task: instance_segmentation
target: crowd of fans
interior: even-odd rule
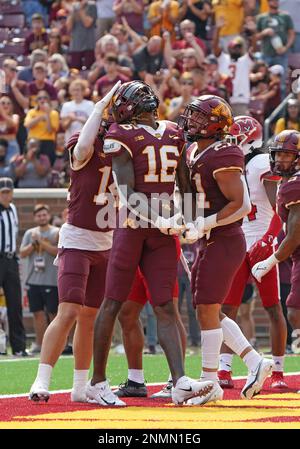
[[[142,79],[153,87],[160,99],[159,118],[177,121],[186,106],[194,97],[205,94],[216,94],[229,100],[235,115],[251,114],[263,122],[292,90],[293,96],[271,131],[277,133],[287,126],[300,130],[299,111],[300,87],[293,77],[300,65],[300,21],[298,17],[297,2],[288,0],[113,0],[25,0],[0,3],[7,6],[3,10],[0,32],[6,33],[0,48],[0,67],[2,67],[0,109],[0,176],[10,176],[17,187],[66,187],[69,179],[68,159],[62,144],[76,131],[81,129],[96,102],[119,80],[123,82],[134,79]],[[18,30],[8,27],[11,15],[24,17],[25,27]]]

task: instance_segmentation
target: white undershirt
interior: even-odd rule
[[[113,231],[103,232],[96,231],[85,229],[66,223],[64,223],[59,232],[59,237],[58,248],[78,249],[82,250],[95,251],[106,251],[111,249],[112,245],[113,235]]]

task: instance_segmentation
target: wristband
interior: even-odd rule
[[[204,220],[204,229],[205,231],[209,230],[218,226],[217,221],[217,214],[216,214],[208,216]]]

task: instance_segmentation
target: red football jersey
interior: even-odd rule
[[[202,152],[197,154],[197,143],[193,143],[188,149],[187,154],[187,163],[191,172],[191,178],[193,191],[200,193],[201,204],[198,205],[204,208],[204,216],[206,217],[217,213],[228,204],[228,201],[221,191],[216,181],[215,176],[216,173],[227,169],[238,169],[242,174],[244,169],[244,156],[240,148],[236,146],[221,142],[217,142],[212,145]],[[233,223],[215,228],[212,232],[223,232],[229,230],[240,228],[242,220]]]
[[[176,123],[166,121],[158,121],[159,127],[155,130],[149,126],[128,124],[112,124],[108,132],[105,137],[104,147],[104,152],[113,156],[121,154],[121,152],[128,151],[132,159],[134,168],[135,180],[135,191],[143,193],[150,197],[153,193],[158,194],[165,193],[172,195],[174,188],[176,168],[181,154],[185,144],[183,134]]]
[[[277,205],[278,213],[282,220],[286,223],[288,222],[289,212],[289,208],[291,205],[300,203],[300,171],[295,176],[291,177],[286,183],[282,183],[278,189],[277,200]],[[293,254],[293,256],[299,258],[300,256],[300,247],[299,245]]]
[[[71,163],[71,177],[68,195],[68,223],[81,228],[96,231],[108,231],[109,227],[101,228],[97,225],[97,215],[100,209],[107,205],[107,193],[115,194],[115,188],[112,176],[111,161],[111,156],[103,154],[103,142],[96,138],[94,145],[94,151],[90,159],[79,168],[73,168]]]

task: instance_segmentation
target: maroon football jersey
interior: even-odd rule
[[[185,144],[182,132],[175,123],[167,121],[158,121],[159,127],[155,130],[150,127],[142,125],[124,124],[112,124],[108,132],[105,137],[104,147],[104,152],[113,156],[121,154],[124,150],[128,152],[132,158],[134,168],[135,180],[134,190],[148,195],[165,193],[172,195],[174,190],[175,174],[179,159]]]
[[[240,148],[237,146],[221,142],[216,142],[201,153],[197,153],[197,143],[193,143],[188,149],[187,154],[187,163],[190,169],[192,185],[193,191],[202,194],[200,197],[201,203],[199,206],[204,208],[204,216],[206,217],[217,213],[229,203],[221,191],[216,181],[215,176],[216,173],[230,168],[238,169],[242,174],[244,169],[244,156]],[[240,228],[242,220],[223,226],[215,228],[212,232],[222,232],[236,230],[240,233]]]
[[[291,177],[287,182],[281,184],[278,190],[277,199],[277,207],[278,213],[282,220],[286,223],[288,222],[289,212],[289,207],[294,204],[300,203],[300,171],[295,176]],[[293,258],[294,257],[300,258],[300,247],[299,245],[293,254]]]
[[[114,194],[114,184],[112,176],[111,161],[111,156],[103,154],[103,142],[98,137],[94,144],[94,151],[88,162],[83,164],[81,168],[72,168],[70,184],[68,195],[68,223],[81,228],[96,231],[108,231],[109,228],[99,229],[96,220],[97,214],[101,208],[107,204],[107,198],[105,194],[110,193]]]

